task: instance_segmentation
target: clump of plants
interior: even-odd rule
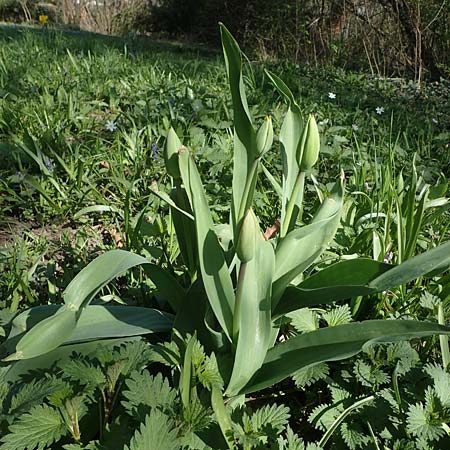
[[[179,248],[178,265],[166,264],[123,250],[106,252],[87,265],[66,288],[61,305],[44,305],[24,311],[11,321],[9,335],[2,347],[4,385],[29,372],[68,357],[73,365],[95,375],[94,390],[103,409],[97,434],[123,428],[128,414],[140,420],[140,427],[124,445],[129,450],[156,448],[303,449],[306,445],[288,426],[288,411],[284,406],[267,405],[253,412],[246,408],[246,396],[271,387],[288,377],[316,379],[327,373],[325,363],[344,359],[357,354],[372,344],[450,333],[441,315],[438,320],[422,322],[400,317],[383,320],[352,321],[349,307],[344,304],[318,316],[314,310],[336,302],[357,298],[364,303],[372,295],[396,288],[407,289],[408,283],[422,277],[438,279],[450,266],[450,243],[443,244],[395,265],[373,259],[353,257],[334,257],[327,261],[322,256],[339,229],[344,202],[345,180],[341,173],[328,191],[318,191],[319,205],[316,211],[304,211],[304,189],[319,156],[320,144],[319,130],[314,115],[304,116],[289,87],[276,75],[267,72],[267,77],[288,104],[280,130],[281,175],[278,179],[266,169],[265,174],[280,200],[280,219],[270,232],[263,233],[253,207],[263,160],[275,140],[271,120],[266,116],[259,128],[255,128],[245,93],[240,48],[223,24],[221,35],[233,107],[233,167],[229,223],[215,224],[201,177],[193,155],[171,127],[167,133],[164,152],[165,165],[173,187],[169,196],[155,188],[153,193],[168,204]],[[34,415],[45,412],[54,429],[44,444],[36,442],[34,447],[42,447],[70,433],[75,442],[63,448],[97,448],[87,433],[82,445],[74,420],[87,408],[81,397],[92,398],[92,391],[83,389],[57,398],[46,396],[47,405],[12,418],[0,449],[25,449],[27,444],[17,437]],[[139,266],[155,285],[162,310],[133,306],[95,304],[96,296],[110,281],[125,271]],[[122,339],[148,335],[153,341],[148,358],[140,359],[135,372],[122,370],[121,356],[114,352],[111,360],[96,355],[91,346],[101,340],[107,340],[113,345]],[[308,444],[307,449],[312,450],[324,446],[338,427],[345,427],[344,418],[363,404],[356,398],[353,404],[347,405],[318,442]],[[152,375],[143,367],[154,360],[167,365],[173,382],[172,387],[159,375]],[[125,398],[121,404],[126,410],[114,423],[113,412],[120,391]],[[172,340],[164,345],[155,343],[154,333],[172,333]],[[94,361],[69,357],[73,351],[89,352]],[[139,403],[136,392],[150,394],[146,405]],[[133,394],[121,389],[119,380],[137,391]],[[73,380],[82,386],[84,381],[74,376]]]

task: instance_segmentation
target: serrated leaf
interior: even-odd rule
[[[387,363],[396,363],[396,370],[398,375],[403,375],[410,371],[419,361],[419,356],[417,352],[412,348],[409,342],[398,342],[387,345],[386,349],[387,353]]]
[[[342,438],[348,446],[350,450],[355,450],[358,448],[365,448],[364,446],[369,442],[370,438],[354,428],[347,423],[343,423],[340,428]]]
[[[330,311],[328,311],[322,314],[322,319],[325,320],[330,327],[349,323],[352,321],[352,317],[351,313],[350,308],[347,304],[339,306],[334,308]]]
[[[308,422],[310,423],[320,430],[325,431],[329,429],[339,415],[340,413],[338,406],[334,405],[322,404],[313,409],[311,413],[308,418]]]
[[[149,415],[145,418],[145,422],[141,424],[140,429],[136,431],[130,443],[130,446],[125,446],[125,450],[181,450],[181,444],[177,437],[178,431],[173,422],[159,410],[152,409]]]
[[[427,291],[426,291],[421,295],[420,300],[420,306],[426,309],[433,311],[437,308],[441,301],[439,297],[433,295]]]
[[[60,391],[64,390],[68,385],[63,381],[54,377],[50,377],[48,378],[43,378],[25,383],[17,384],[12,387],[18,392],[12,398],[8,413],[11,416],[17,416],[26,412],[32,407],[41,403],[46,398]]]
[[[298,333],[313,331],[319,329],[319,318],[316,312],[308,308],[303,308],[287,314],[287,317],[291,319],[291,323]]]
[[[149,412],[150,408],[159,408],[163,410],[171,410],[177,397],[177,392],[171,388],[168,381],[162,377],[160,373],[153,377],[146,369],[142,373],[136,372],[132,373],[130,379],[126,379],[126,389],[122,392],[125,399],[122,404],[131,415],[135,415],[142,418]]]
[[[442,421],[438,421],[434,420],[428,409],[424,407],[423,403],[420,402],[410,406],[407,415],[407,430],[413,435],[426,440],[436,440],[445,434],[445,432],[441,425]]]
[[[224,384],[221,376],[219,370],[216,358],[214,353],[210,356],[206,356],[202,364],[197,370],[196,374],[199,380],[206,388],[210,390],[215,387],[222,390]]]
[[[268,434],[269,430],[278,434],[282,431],[287,424],[290,417],[289,408],[283,405],[277,405],[266,405],[254,412],[249,418],[251,426],[252,432],[264,432],[264,434]]]
[[[433,379],[434,389],[438,398],[444,407],[450,407],[450,375],[445,369],[440,366],[436,365],[429,364],[425,366],[426,373]]]
[[[277,440],[278,450],[305,450],[305,446],[303,440],[294,433],[292,429],[288,426],[286,429],[286,436],[284,437],[280,436]]]
[[[9,428],[9,433],[1,438],[2,444],[0,450],[43,450],[58,440],[68,432],[58,411],[45,405],[33,407],[30,412],[23,415],[14,423]]]
[[[114,359],[117,361],[123,361],[122,374],[127,377],[132,372],[136,370],[139,371],[153,361],[152,357],[154,353],[153,354],[151,347],[145,342],[141,340],[138,341],[130,342],[120,346],[119,349],[114,352]]]
[[[329,374],[329,366],[325,363],[321,363],[314,366],[310,366],[297,370],[292,376],[297,388],[304,388],[305,386],[309,386],[319,380],[326,378]]]
[[[384,372],[379,368],[368,364],[361,360],[357,360],[354,365],[354,373],[358,381],[364,386],[377,388],[381,385],[390,382],[390,377]]]
[[[105,376],[101,368],[95,366],[87,361],[84,361],[80,359],[72,359],[72,360],[62,365],[64,377],[66,377],[81,384],[92,388],[99,387],[105,384],[106,380]]]

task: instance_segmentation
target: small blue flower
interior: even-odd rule
[[[43,162],[45,166],[50,173],[51,174],[53,174],[54,170],[54,162],[52,159],[45,157],[44,156]]]
[[[159,150],[156,144],[154,143],[153,142],[151,146],[152,154],[153,159],[157,159],[159,154]]]

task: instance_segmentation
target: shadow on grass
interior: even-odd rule
[[[186,44],[175,42],[155,40],[147,36],[130,35],[126,36],[112,36],[93,32],[55,27],[39,27],[4,23],[0,23],[0,45],[3,46],[12,40],[16,43],[26,43],[33,39],[37,45],[42,44],[58,52],[77,51],[96,53],[102,53],[111,48],[123,50],[126,45],[129,51],[155,54],[176,54],[188,58],[199,56],[203,58],[213,58],[219,55],[218,50],[199,45]]]

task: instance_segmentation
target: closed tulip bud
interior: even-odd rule
[[[171,127],[168,132],[164,148],[164,158],[167,172],[171,177],[176,178],[180,178],[180,174],[178,162],[178,152],[182,145],[182,144],[172,127]]]
[[[256,249],[256,241],[260,232],[258,221],[251,207],[245,215],[243,219],[239,234],[236,251],[237,255],[241,262],[245,263],[251,261],[255,257]]]
[[[273,142],[273,130],[272,121],[270,116],[266,116],[263,123],[259,129],[257,133],[256,140],[257,151],[259,156],[263,156],[271,147]]]
[[[316,162],[317,162],[320,149],[320,138],[318,129],[317,124],[313,115],[310,115],[306,124],[302,138],[301,145],[297,156],[299,160],[301,158],[300,166],[300,170],[303,171],[307,170],[313,167]]]
[[[397,182],[397,194],[400,195],[403,193],[404,187],[404,179],[401,171],[400,173]]]

